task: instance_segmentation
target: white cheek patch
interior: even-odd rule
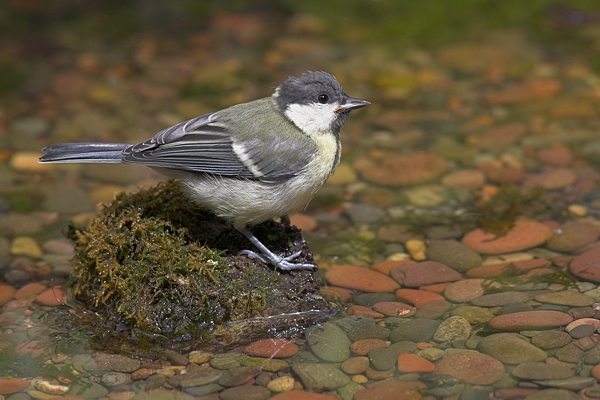
[[[328,104],[311,103],[313,104],[292,104],[288,106],[284,113],[297,127],[310,136],[318,135],[319,134],[330,131],[332,123],[337,117],[335,109],[340,105],[336,103]]]

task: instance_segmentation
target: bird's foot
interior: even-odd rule
[[[266,264],[271,264],[282,270],[290,270],[317,269],[316,265],[312,264],[304,263],[295,263],[291,262],[300,255],[302,251],[295,252],[289,256],[284,257],[275,255],[274,253],[268,254],[260,254],[250,250],[243,250],[238,253],[238,255],[244,255],[252,259],[256,259]]]

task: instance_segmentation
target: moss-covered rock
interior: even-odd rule
[[[77,307],[93,311],[76,323],[91,323],[91,331],[102,348],[115,346],[139,348],[141,341],[176,347],[230,347],[279,332],[280,337],[328,316],[330,304],[319,294],[320,283],[311,270],[277,272],[273,267],[235,254],[251,246],[247,239],[226,222],[202,210],[187,198],[177,182],[169,181],[133,194],[120,193],[111,204],[105,206],[87,228],[69,227],[68,236],[76,245],[73,271],[69,286],[72,302]],[[312,263],[312,257],[298,229],[270,221],[252,229],[264,244],[278,253],[290,254],[302,250],[299,261]]]

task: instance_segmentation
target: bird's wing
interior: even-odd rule
[[[274,182],[285,180],[298,174],[312,158],[317,146],[314,142],[286,120],[275,118],[275,110],[269,107],[249,107],[250,102],[218,112],[197,117],[161,131],[153,137],[124,150],[124,162],[195,172],[208,173],[224,176]],[[290,128],[295,130],[296,136],[290,137]]]

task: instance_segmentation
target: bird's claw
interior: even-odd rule
[[[282,270],[293,270],[312,269],[316,269],[316,265],[305,263],[295,263],[291,262],[299,256],[303,251],[298,251],[290,255],[285,257],[278,256],[277,255],[275,259],[265,258],[265,255],[262,255],[250,250],[243,250],[238,253],[238,255],[244,255],[251,259],[255,259],[260,261],[266,264],[273,264],[278,268]]]

